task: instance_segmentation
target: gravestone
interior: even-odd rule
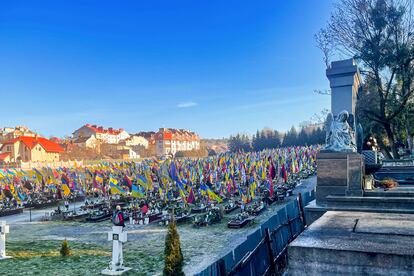
[[[123,245],[127,240],[127,232],[123,230],[123,226],[113,226],[112,231],[108,232],[108,241],[113,241],[112,258],[109,268],[105,269],[101,273],[105,275],[120,275],[132,269],[131,268],[123,266]]]
[[[11,257],[6,255],[6,234],[10,233],[9,232],[9,225],[6,224],[6,221],[0,221],[0,260],[11,258]]]
[[[337,138],[320,152],[317,157],[318,169],[317,174],[316,199],[308,204],[305,208],[306,219],[310,224],[328,211],[332,210],[353,211],[408,213],[414,213],[414,189],[406,187],[400,187],[387,191],[383,191],[368,189],[369,185],[365,185],[365,161],[377,163],[377,155],[372,158],[367,158],[367,152],[362,151],[363,155],[349,151],[349,139],[341,140],[341,137],[349,138],[351,132],[350,127],[338,120],[334,120],[328,133]],[[333,62],[326,72],[332,91],[331,107],[333,113],[330,118],[343,114],[346,109],[351,117],[355,115],[355,107],[361,80],[358,69],[353,59]],[[372,164],[366,168],[369,170],[379,164]],[[356,121],[351,119],[350,125]],[[341,147],[347,149],[341,152]],[[331,138],[328,134],[327,138]]]

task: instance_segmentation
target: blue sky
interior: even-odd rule
[[[55,1],[28,1],[6,0],[0,2],[0,126],[26,125],[44,135],[68,135],[85,123],[124,128],[128,131],[155,130],[161,127],[187,128],[196,131],[204,138],[225,137],[238,132],[251,133],[264,127],[286,130],[325,108],[329,108],[330,97],[314,94],[313,89],[326,89],[328,85],[321,53],[315,46],[313,35],[325,25],[332,9],[332,1],[314,0],[225,1],[221,0],[189,1],[105,1],[101,0]]]

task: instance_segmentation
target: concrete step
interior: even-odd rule
[[[390,190],[384,191],[385,190],[380,190],[364,191],[364,196],[367,197],[403,197],[414,198],[414,187],[398,187],[398,188]]]
[[[328,206],[339,206],[368,207],[386,209],[405,209],[414,210],[414,197],[393,197],[389,196],[385,197],[371,196],[327,196],[326,201],[327,199]]]

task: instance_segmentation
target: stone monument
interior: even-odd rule
[[[6,255],[6,234],[10,233],[9,232],[9,225],[6,224],[6,221],[0,221],[0,260],[11,258],[13,257],[11,257]]]
[[[317,173],[316,199],[308,204],[305,208],[307,227],[288,247],[288,267],[286,275],[414,275],[414,222],[414,190],[410,187],[400,187],[390,190],[369,190],[364,187],[364,157],[356,152],[355,141],[355,133],[362,133],[355,125],[355,106],[360,84],[360,77],[355,62],[351,59],[342,61],[333,62],[327,72],[332,90],[332,113],[327,120],[327,138],[326,145],[317,157],[318,168]],[[360,147],[362,139],[357,137]]]
[[[361,151],[364,155],[357,153],[357,148],[361,149],[362,131],[355,119],[355,108],[358,92],[360,88],[360,77],[358,69],[353,59],[333,62],[326,72],[332,91],[331,105],[332,113],[328,116],[326,125],[327,133],[326,145],[317,156],[318,169],[317,174],[316,199],[308,204],[305,208],[307,222],[311,223],[328,211],[362,211],[375,212],[414,213],[414,190],[409,187],[400,187],[387,191],[369,188],[369,181],[365,184],[365,170],[365,163],[370,161],[365,152]],[[375,164],[368,166],[367,170],[378,165],[374,159]]]
[[[108,268],[100,272],[105,275],[120,275],[132,269],[131,268],[123,266],[123,243],[127,241],[127,231],[123,231],[123,226],[113,226],[112,231],[108,232],[108,241],[113,241],[112,260]]]
[[[305,208],[306,221],[308,226],[288,247],[288,268],[285,275],[414,275],[414,222],[414,190],[410,187],[399,187],[391,190],[367,189],[364,184],[364,157],[356,152],[357,146],[361,149],[361,136],[355,140],[355,133],[362,135],[362,131],[355,127],[355,106],[360,84],[360,76],[354,60],[334,61],[326,73],[332,87],[332,113],[328,116],[326,128],[327,128],[326,145],[317,156],[318,169],[317,174],[316,199],[310,202]]]
[[[358,69],[353,59],[333,62],[326,72],[332,92],[331,101],[331,112],[326,121],[326,145],[317,156],[318,166],[316,196],[316,203],[322,205],[326,204],[328,195],[363,195],[363,185],[364,167],[363,156],[357,153],[355,131],[356,127],[355,116],[355,109],[357,94],[360,89],[360,77]]]

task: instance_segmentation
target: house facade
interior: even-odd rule
[[[27,136],[20,136],[14,139],[3,143],[0,149],[2,155],[7,157],[9,162],[52,162],[59,161],[60,155],[64,150],[61,146],[45,138],[37,136],[33,137]]]
[[[10,141],[18,137],[23,136],[34,137],[39,135],[32,131],[28,128],[24,126],[17,126],[15,127],[5,127],[1,129],[0,130],[0,144],[4,143],[5,142]]]
[[[101,126],[87,124],[76,130],[73,134],[73,139],[76,140],[80,138],[95,136],[97,140],[98,140],[104,143],[113,144],[117,144],[122,141],[130,137],[130,136],[125,130],[121,128],[119,129],[115,129],[111,127],[106,129]]]
[[[168,155],[173,155],[179,151],[183,151],[200,150],[200,137],[195,133],[191,131],[183,129],[160,128],[158,132],[154,135],[155,139],[155,152],[157,156]]]
[[[145,148],[148,148],[149,144],[149,141],[145,138],[142,136],[135,135],[131,135],[129,138],[125,139],[125,145],[128,146],[141,146]]]
[[[73,144],[83,148],[89,148],[94,149],[98,148],[100,141],[94,136],[96,135],[93,135],[89,137],[80,137],[73,141]]]

